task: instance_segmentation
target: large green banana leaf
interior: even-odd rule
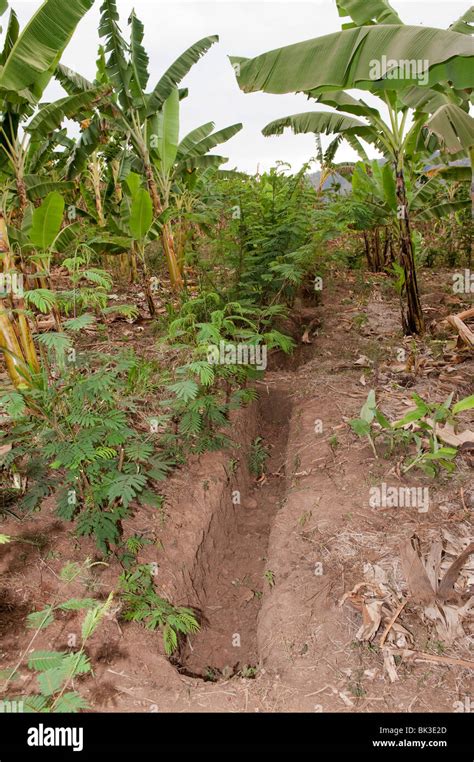
[[[471,6],[468,11],[449,27],[449,30],[460,33],[470,35],[474,34],[474,6]]]
[[[167,175],[171,169],[176,159],[179,142],[179,96],[178,89],[174,88],[164,103],[158,116],[158,120],[157,149],[159,168],[163,175]]]
[[[58,191],[63,194],[69,191],[73,191],[75,186],[73,182],[65,181],[50,181],[38,175],[31,174],[24,176],[24,180],[27,191],[28,198],[32,201],[44,198],[50,193],[54,191]]]
[[[107,62],[107,72],[116,89],[122,104],[129,104],[129,91],[130,71],[125,54],[128,50],[128,46],[122,35],[118,24],[119,20],[119,14],[117,8],[116,0],[103,0],[100,10],[101,14],[99,28],[99,36],[105,38],[105,52],[109,54]]]
[[[177,168],[177,172],[184,170],[184,169],[190,172],[197,169],[206,169],[210,167],[218,167],[222,164],[228,161],[228,158],[220,155],[206,154],[206,155],[190,157],[185,157],[179,164]]]
[[[144,24],[139,20],[133,10],[128,21],[131,26],[131,42],[130,46],[131,60],[133,70],[132,91],[135,97],[142,97],[148,82],[149,76],[148,68],[149,58],[147,53],[143,46],[144,30]]]
[[[432,205],[420,211],[416,211],[416,217],[418,220],[427,221],[432,220],[435,218],[440,219],[450,214],[463,211],[471,207],[471,201],[468,199],[464,200],[451,202],[446,201],[438,204]]]
[[[78,176],[84,168],[89,158],[99,144],[101,136],[100,119],[95,115],[89,126],[83,131],[72,152],[68,163],[67,172],[67,178],[72,179]]]
[[[438,85],[431,88],[419,86],[411,86],[398,92],[397,96],[401,107],[405,106],[426,113],[432,113],[443,104],[456,101],[460,106],[463,102],[462,98],[457,98],[453,91],[447,91]],[[367,104],[364,100],[355,98],[344,91],[325,92],[309,91],[307,94],[318,102],[331,106],[338,110],[370,118],[370,115],[379,116],[379,111]]]
[[[366,162],[370,161],[368,155],[360,141],[357,137],[349,133],[345,133],[344,138],[351,147],[358,155],[361,160]]]
[[[30,241],[34,246],[42,250],[49,249],[60,230],[62,222],[65,203],[63,198],[58,192],[54,191],[47,195],[40,207],[36,208],[33,213],[32,221],[32,225],[29,233]]]
[[[75,0],[69,3],[62,0],[45,0],[19,36],[12,49],[0,73],[0,89],[9,93],[24,93],[27,100],[38,101],[51,77],[62,53],[69,42],[79,22],[93,4],[94,0]]]
[[[93,83],[88,80],[81,75],[62,64],[59,63],[55,71],[55,76],[69,96],[79,94],[94,87]]]
[[[129,224],[130,230],[135,239],[139,241],[143,241],[151,226],[153,221],[153,209],[151,197],[147,190],[140,188],[135,194],[133,198],[130,213]]]
[[[204,156],[209,151],[215,147],[227,141],[240,131],[243,127],[242,123],[236,123],[213,133],[198,142],[188,150],[186,158],[191,158],[199,156]]]
[[[379,110],[370,106],[364,101],[360,99],[356,99],[345,91],[327,91],[320,93],[311,91],[306,94],[315,99],[316,102],[331,106],[337,110],[360,116],[367,116],[371,114],[379,117]]]
[[[360,142],[360,138],[372,144],[385,155],[387,147],[379,139],[379,133],[373,125],[365,124],[353,117],[341,114],[321,111],[322,112],[305,112],[275,120],[262,129],[262,133],[267,136],[281,134],[285,127],[290,127],[295,133],[334,134],[340,133],[363,160],[367,157],[365,150]],[[370,118],[370,113],[366,116]]]
[[[262,91],[276,94],[303,91],[323,92],[329,90],[359,88],[374,91],[403,89],[410,85],[417,85],[426,68],[429,74],[427,85],[431,86],[439,81],[451,81],[456,88],[469,88],[472,84],[472,73],[474,61],[474,53],[471,41],[466,35],[434,28],[385,24],[349,29],[267,52],[252,59],[230,57],[240,88],[246,92]],[[383,76],[386,71],[394,73],[396,68],[390,61],[400,62],[413,61],[421,63],[417,73],[405,67],[397,70],[398,78]],[[381,62],[381,79],[372,79],[374,62]]]
[[[451,153],[456,153],[463,152],[470,149],[474,144],[474,119],[455,104],[445,104],[438,109],[430,118],[425,125],[430,133],[434,133],[441,143],[445,150]]]
[[[182,80],[192,67],[209,49],[219,39],[217,35],[213,35],[202,39],[194,44],[183,53],[168,69],[161,78],[150,95],[148,100],[147,115],[151,116],[159,110],[172,91]]]
[[[18,38],[19,34],[19,24],[18,19],[14,10],[11,10],[9,21],[5,37],[4,47],[2,52],[0,55],[0,65],[4,65],[10,54],[12,49]]]
[[[448,180],[451,182],[455,182],[471,183],[472,177],[471,169],[469,166],[457,165],[448,165],[450,166],[440,165],[439,168],[434,168],[429,172],[435,177],[440,177]]]
[[[330,112],[322,112],[305,112],[281,118],[273,121],[264,127],[262,132],[265,136],[282,134],[286,127],[290,127],[295,134],[304,133],[317,133],[334,134],[343,132],[348,129],[368,126],[359,120],[352,117]]]
[[[35,134],[38,137],[46,135],[59,127],[64,118],[84,118],[93,108],[99,104],[102,99],[110,94],[110,87],[102,87],[88,90],[82,93],[66,97],[42,107],[29,124],[27,128],[28,132]]]
[[[186,135],[181,141],[178,147],[177,158],[178,160],[185,156],[190,149],[198,142],[202,140],[212,133],[214,126],[214,122],[208,122],[196,128]]]
[[[370,25],[375,23],[382,24],[401,24],[403,23],[397,13],[386,0],[336,0],[339,16],[344,17],[350,16],[353,20],[353,24],[344,24],[342,28],[350,28],[355,25],[360,26]]]
[[[453,90],[446,90],[436,87],[430,88],[418,86],[413,86],[398,92],[398,97],[402,104],[416,111],[427,113],[432,113],[445,104],[456,101],[459,106],[463,102],[461,98],[457,98]]]

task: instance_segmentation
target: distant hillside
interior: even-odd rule
[[[340,175],[336,175],[334,176],[330,176],[325,182],[323,186],[323,190],[327,190],[336,184],[340,184],[340,193],[345,194],[349,193],[351,189],[351,184],[350,180]],[[318,188],[321,175],[321,171],[319,170],[307,175],[308,178],[313,187]],[[448,163],[451,166],[469,166],[470,162],[468,158],[462,158]],[[436,164],[428,164],[425,166],[425,170],[431,169],[437,166]],[[386,162],[384,158],[378,160],[379,164],[383,164]]]

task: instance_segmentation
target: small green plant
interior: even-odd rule
[[[253,679],[257,676],[258,668],[254,666],[248,665],[244,665],[239,671],[239,676],[246,679]]]
[[[268,452],[264,445],[262,437],[256,437],[251,445],[249,455],[249,469],[252,474],[257,477],[261,477],[263,475],[266,461],[268,457]]]
[[[264,575],[264,579],[266,580],[270,587],[274,587],[275,583],[275,575],[273,571],[269,570],[265,570]]]
[[[227,463],[229,476],[236,473],[238,469],[239,463],[238,459],[234,458],[230,458]]]
[[[123,568],[129,569],[136,565],[137,556],[140,550],[147,545],[153,544],[152,540],[139,534],[134,534],[129,537],[119,546],[118,555]]]
[[[368,395],[367,399],[360,411],[359,418],[354,419],[349,422],[352,429],[359,437],[367,437],[376,458],[378,457],[373,440],[373,425],[375,421],[382,426],[389,423],[387,419],[381,414],[377,407],[376,402],[375,391],[371,390]]]
[[[204,681],[209,682],[217,682],[219,677],[219,675],[218,671],[214,668],[210,666],[207,666],[203,677]]]
[[[120,596],[124,604],[122,615],[124,620],[144,623],[147,628],[153,630],[159,628],[162,633],[164,647],[167,655],[173,654],[178,649],[179,636],[198,632],[200,626],[192,609],[184,607],[176,607],[158,595],[155,589],[151,570],[148,565],[139,565],[133,572],[124,572],[120,577]]]
[[[402,418],[392,423],[385,416],[378,408],[374,390],[371,390],[358,418],[350,421],[351,428],[359,437],[367,437],[375,456],[379,457],[375,446],[375,439],[382,436],[391,453],[396,447],[410,448],[414,446],[415,454],[408,457],[402,467],[404,474],[413,468],[419,468],[429,476],[435,477],[440,467],[451,473],[455,468],[454,460],[457,454],[457,448],[443,445],[440,439],[439,424],[444,423],[456,424],[458,413],[474,408],[474,395],[463,399],[453,405],[453,394],[443,404],[427,403],[417,394],[412,395],[416,406]]]
[[[73,679],[91,672],[92,666],[86,652],[86,645],[109,610],[114,597],[111,592],[106,601],[102,602],[92,598],[71,598],[65,601],[50,604],[42,610],[31,613],[27,618],[27,627],[35,630],[27,647],[14,667],[3,671],[6,686],[17,678],[17,674],[26,656],[28,669],[36,674],[39,693],[17,696],[13,701],[22,703],[24,712],[41,713],[73,713],[89,708],[88,704],[76,690],[69,690]],[[31,647],[40,632],[52,624],[58,611],[72,612],[77,611],[86,611],[80,630],[80,642],[78,650],[68,652],[40,650],[32,651]],[[84,564],[68,563],[60,572],[60,579],[65,586],[76,579],[85,569],[94,565],[88,559]]]
[[[182,446],[186,451],[199,454],[208,450],[218,450],[229,444],[229,440],[222,431],[229,423],[229,412],[258,398],[257,393],[249,383],[259,377],[264,369],[256,363],[256,350],[263,347],[267,350],[278,349],[288,353],[294,346],[292,339],[272,328],[271,321],[283,313],[279,305],[263,309],[254,304],[242,304],[238,302],[225,302],[219,294],[211,292],[184,303],[179,314],[169,325],[167,339],[172,341],[177,350],[186,350],[187,358],[191,349],[192,359],[174,370],[174,382],[164,385],[170,396],[161,403],[166,409],[167,420],[174,426],[174,430],[167,433],[167,443]],[[245,358],[249,362],[240,362],[237,351],[246,348]]]
[[[367,313],[359,313],[353,317],[352,321],[354,328],[359,329],[359,330],[365,326],[368,322],[368,317]]]

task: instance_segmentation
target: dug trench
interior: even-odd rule
[[[274,521],[286,498],[286,454],[292,410],[292,377],[314,352],[314,346],[298,342],[306,326],[317,322],[318,307],[302,306],[282,328],[294,337],[296,347],[290,356],[281,352],[269,353],[268,366],[264,379],[256,384],[258,399],[249,406],[235,411],[226,432],[231,442],[229,449],[194,457],[167,482],[165,491],[167,515],[162,527],[154,528],[160,550],[144,548],[139,561],[155,564],[157,590],[175,603],[193,608],[201,625],[199,632],[182,639],[179,652],[170,660],[180,675],[212,682],[235,676],[252,678],[260,665],[258,649],[258,617],[264,597],[270,593],[274,585],[274,573],[268,563],[267,550]]]
[[[256,435],[250,442],[243,443],[240,458],[230,459],[226,465],[229,481],[222,499],[211,517],[211,522],[196,555],[196,560],[192,574],[193,588],[198,597],[198,608],[201,614],[201,629],[198,634],[188,637],[177,661],[179,672],[208,680],[235,675],[252,677],[258,667],[257,622],[263,596],[274,584],[273,573],[267,562],[267,551],[271,527],[286,494],[285,459],[291,409],[291,400],[286,389],[262,384],[259,399],[247,413],[246,432],[255,431]]]

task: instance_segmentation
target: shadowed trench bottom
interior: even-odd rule
[[[272,570],[267,568],[266,555],[271,528],[286,495],[285,459],[292,405],[288,390],[264,384],[260,389],[260,396],[257,405],[257,431],[266,454],[262,477],[251,476],[250,487],[243,495],[237,490],[232,491],[232,511],[217,509],[211,521],[218,523],[223,521],[227,524],[209,532],[206,541],[212,545],[212,563],[204,566],[203,578],[195,581],[197,588],[205,592],[200,596],[201,630],[196,635],[188,636],[177,661],[178,670],[191,676],[212,680],[237,675],[252,677],[259,662],[257,647],[257,622],[263,596],[270,595],[274,583]],[[248,453],[239,453],[240,460],[252,461],[253,445]]]

